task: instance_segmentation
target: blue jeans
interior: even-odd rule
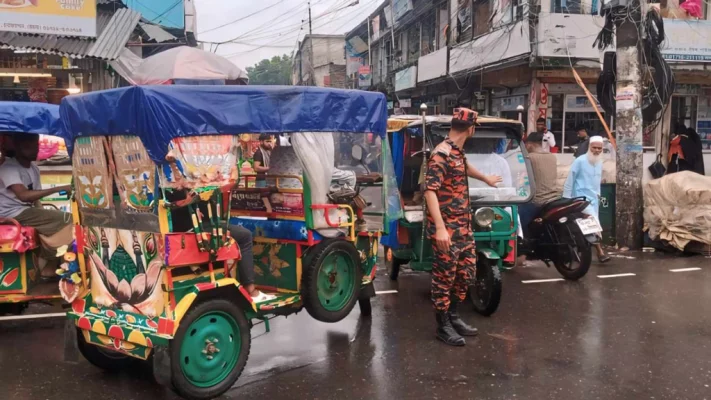
[[[537,215],[542,207],[531,202],[527,203],[521,204],[518,208],[519,215],[523,233],[524,237],[528,237],[528,229],[529,225]]]

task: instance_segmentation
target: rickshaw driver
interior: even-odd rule
[[[454,112],[448,137],[435,148],[429,160],[425,178],[425,195],[428,211],[428,222],[427,231],[433,245],[434,261],[432,267],[432,279],[431,294],[436,314],[437,326],[436,337],[449,345],[456,346],[466,345],[463,336],[476,336],[478,331],[464,322],[458,315],[457,305],[465,299],[476,262],[474,238],[471,226],[470,206],[467,176],[481,181],[495,188],[503,179],[499,176],[486,176],[467,163],[463,148],[466,139],[473,136],[477,115],[475,111],[465,108],[456,108]]]
[[[67,192],[71,190],[70,184],[47,189],[42,189],[39,170],[35,163],[39,152],[39,135],[33,134],[19,134],[12,136],[12,143],[14,150],[8,151],[4,162],[0,167],[0,217],[14,219],[22,225],[34,228],[40,235],[42,249],[38,266],[44,279],[52,279],[56,277],[56,248],[72,242],[71,214],[61,211],[44,209],[40,203],[41,199],[54,193]]]

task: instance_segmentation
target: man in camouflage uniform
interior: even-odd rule
[[[468,189],[468,177],[480,180],[491,186],[501,182],[501,177],[484,175],[467,163],[463,149],[465,140],[473,136],[477,113],[467,108],[456,108],[454,112],[448,137],[434,149],[429,160],[425,180],[425,195],[428,211],[428,222],[427,233],[433,245],[434,256],[431,293],[436,313],[438,327],[436,337],[449,345],[462,346],[466,343],[462,336],[476,336],[477,330],[464,322],[457,313],[457,305],[464,300],[471,280],[475,274],[476,258],[475,247],[471,223],[470,205]]]

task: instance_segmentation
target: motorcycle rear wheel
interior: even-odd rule
[[[565,233],[573,235],[572,239],[573,245],[569,243],[567,249],[561,252],[552,260],[557,271],[567,280],[576,281],[586,275],[591,265],[592,259],[592,247],[579,230],[577,226],[573,225],[568,228],[570,233]]]

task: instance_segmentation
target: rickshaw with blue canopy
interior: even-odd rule
[[[68,314],[67,339],[93,364],[108,371],[125,368],[141,360],[152,360],[155,379],[188,399],[208,399],[221,395],[235,383],[245,367],[252,342],[251,328],[261,322],[269,332],[269,319],[305,310],[317,320],[332,323],[344,319],[359,302],[362,315],[370,315],[379,239],[391,221],[401,217],[399,194],[392,172],[391,152],[386,139],[387,107],[385,96],[377,93],[305,87],[215,86],[175,86],[135,87],[88,93],[62,99],[61,112],[67,144],[74,161],[73,212],[77,235],[77,251],[83,285]],[[289,134],[291,144],[271,150],[269,171],[257,177],[239,177],[240,134]],[[251,231],[255,286],[270,298],[256,301],[242,285],[241,251],[229,233],[235,225]],[[250,185],[248,179],[261,179],[265,184]]]
[[[60,188],[43,190],[39,181],[39,170],[35,163],[42,150],[40,146],[40,135],[46,135],[56,137],[60,135],[59,107],[51,104],[23,102],[0,102],[0,129],[2,157],[0,171],[0,188],[3,204],[0,216],[0,313],[19,314],[32,302],[53,302],[61,299],[55,272],[58,267],[55,249],[72,242],[72,230],[68,220],[63,225],[61,221],[36,221],[38,212],[53,216],[63,216],[59,211],[39,211],[39,209],[53,206],[41,204],[41,199],[27,202],[22,195],[16,195],[13,186],[22,186],[28,197],[60,192]],[[14,143],[23,143],[22,155],[15,147]],[[23,150],[29,150],[29,155]]]

